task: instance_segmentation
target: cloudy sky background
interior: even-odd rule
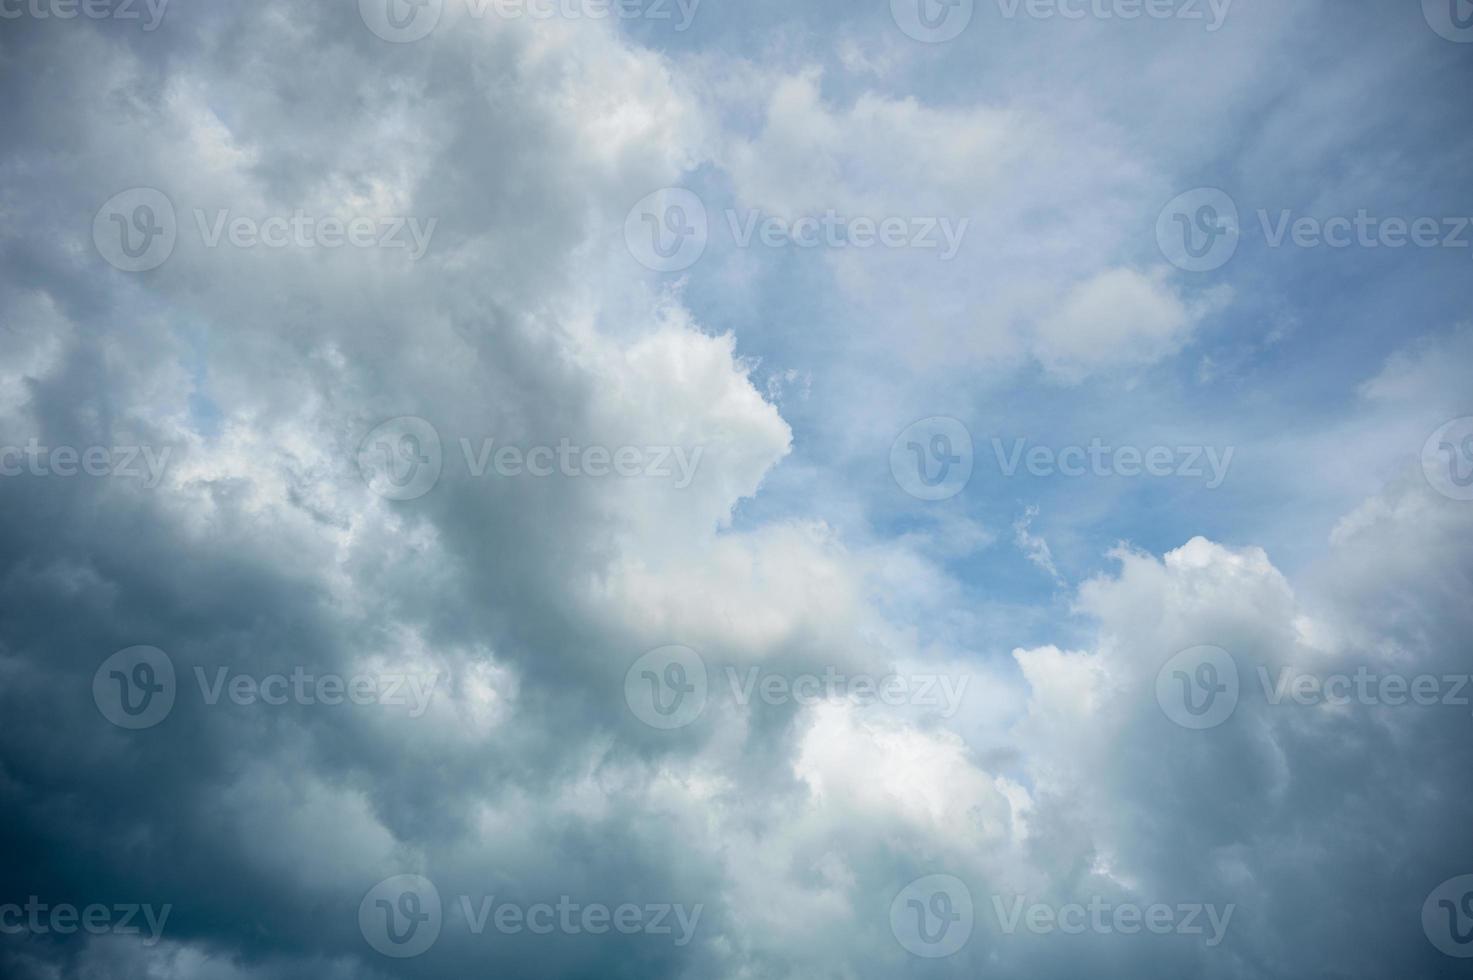
[[[887,3],[704,0],[683,32],[674,20],[475,16],[452,0],[423,40],[394,44],[369,30],[373,4],[173,1],[154,30],[122,17],[0,19],[0,446],[168,447],[163,478],[0,476],[0,902],[171,904],[158,944],[123,935],[0,934],[0,973],[23,978],[590,977],[1054,977],[1090,966],[1105,977],[1457,976],[1467,965],[1430,943],[1421,910],[1440,883],[1473,872],[1468,706],[1269,705],[1255,672],[1442,674],[1473,671],[1473,509],[1424,473],[1424,444],[1445,422],[1473,415],[1473,247],[1271,247],[1257,216],[1473,216],[1473,48],[1432,29],[1445,4],[1237,1],[1220,20],[1032,17],[980,0],[960,37],[935,45],[907,37]],[[454,906],[461,894],[505,901],[702,904],[694,937],[472,934]],[[195,213],[412,217],[437,222],[423,257],[385,248],[207,247]],[[429,708],[204,703],[193,671],[439,676]],[[1037,901],[1235,905],[1227,936],[1003,933],[991,897]],[[969,222],[959,250],[739,247],[725,215],[910,216]],[[694,479],[473,476],[458,439],[517,446],[702,447]],[[737,702],[725,669],[967,678],[959,707]],[[1232,447],[1220,487],[1203,477],[1004,475],[991,441],[1047,446]],[[1232,719],[1204,732],[1175,725],[1156,698],[1157,673],[1176,652],[1208,644],[1231,652],[1245,687]],[[181,680],[169,717],[140,732],[111,725],[93,698],[93,677],[111,654],[142,644],[165,650]],[[420,957],[381,957],[358,927],[365,893],[401,873],[432,880],[446,905],[440,939]],[[667,732],[644,723],[624,696],[637,657],[672,644],[694,649],[711,669],[710,700],[694,723]],[[965,883],[977,909],[970,940],[951,957],[918,957],[891,928],[891,903],[911,881],[939,873]],[[959,420],[975,444],[971,482],[949,500],[918,500],[891,471],[891,447],[909,425],[934,416]],[[1223,189],[1241,213],[1237,253],[1209,272],[1173,266],[1156,239],[1163,206],[1201,186]],[[388,500],[364,479],[358,448],[385,419],[426,419],[445,444],[439,482],[414,500]],[[696,193],[711,220],[705,254],[671,274],[642,265],[624,230],[636,203],[671,186]],[[114,194],[159,190],[179,215],[173,254],[149,272],[119,270],[93,239],[94,218]]]

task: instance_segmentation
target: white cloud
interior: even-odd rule
[[[1168,271],[1158,268],[1147,275],[1127,268],[1110,269],[1072,287],[1037,326],[1036,355],[1051,374],[1064,382],[1076,382],[1094,373],[1142,368],[1180,351],[1204,318],[1225,306],[1232,290],[1221,286],[1199,301],[1187,301],[1174,289]]]

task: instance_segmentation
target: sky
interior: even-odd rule
[[[386,978],[1054,978],[1466,977],[1473,954],[1473,795],[1464,761],[1473,737],[1473,103],[1473,5],[1466,0],[811,0],[258,0],[0,0],[0,975],[28,980]]]

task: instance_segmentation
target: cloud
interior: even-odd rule
[[[1016,545],[1032,563],[1044,571],[1058,584],[1062,584],[1063,580],[1054,562],[1051,550],[1046,540],[1030,531],[1031,523],[1038,515],[1038,508],[1034,506],[1028,508],[1024,515],[1014,522],[1014,537]]]
[[[1064,382],[1077,382],[1094,373],[1143,368],[1181,350],[1203,319],[1225,306],[1231,294],[1230,287],[1220,287],[1201,300],[1189,303],[1173,290],[1164,269],[1145,274],[1127,269],[1111,269],[1075,286],[1062,297],[1057,307],[1039,323],[1036,343],[1039,359],[1050,374]]]
[[[1235,532],[1111,550],[1109,568],[1054,599],[989,595],[1019,586],[991,567],[998,526],[977,501],[1019,507],[994,485],[941,508],[900,512],[876,437],[911,400],[969,399],[972,373],[998,384],[1042,366],[1051,399],[1088,380],[1129,383],[1195,343],[1235,294],[1160,271],[1134,247],[1161,173],[1115,120],[1007,92],[921,99],[899,88],[928,58],[888,41],[844,45],[852,90],[812,68],[667,47],[610,22],[479,19],[457,3],[424,41],[394,45],[365,30],[354,5],[259,4],[175,9],[146,37],[87,22],[7,22],[0,76],[10,99],[0,216],[0,446],[171,450],[161,479],[0,476],[0,844],[8,858],[0,902],[169,903],[164,941],[54,932],[0,945],[6,976],[253,978],[515,975],[639,977],[893,977],[918,969],[888,918],[905,884],[941,872],[968,883],[978,917],[972,940],[935,975],[1073,976],[1083,956],[1104,976],[1437,973],[1414,913],[1432,886],[1473,863],[1463,823],[1468,794],[1446,775],[1466,744],[1467,710],[1269,703],[1257,670],[1466,672],[1469,510],[1434,491],[1408,458],[1296,569]],[[679,280],[647,274],[621,240],[627,209],[653,188],[688,184],[733,207],[970,218],[970,232],[954,263],[919,254],[827,253],[774,292],[768,274],[792,256],[714,254]],[[1230,902],[1238,908],[1220,948],[1188,936],[1035,936],[999,931],[993,897],[1043,901]],[[475,933],[459,899],[555,903],[701,905],[694,936]],[[438,222],[427,250],[212,246],[198,229],[222,210],[239,217],[415,217]],[[739,700],[726,678],[750,672],[934,679],[961,693],[953,714],[930,704]],[[91,234],[98,207],[128,187],[153,187],[172,203],[178,242],[158,268],[133,274],[107,264]],[[433,881],[446,911],[434,949],[402,962],[375,953],[357,918],[368,890],[398,874]],[[1204,644],[1229,652],[1243,682],[1233,717],[1210,731],[1177,726],[1159,704],[1157,678],[1169,657]],[[676,732],[645,725],[625,700],[626,674],[639,655],[675,643],[696,652],[710,685],[700,716]],[[136,732],[111,723],[92,693],[104,659],[142,644],[166,653],[178,686],[167,718]],[[1362,391],[1371,410],[1422,415],[1457,401],[1461,333],[1398,354]],[[475,470],[478,451],[563,446],[664,452],[673,475],[536,477]],[[405,417],[433,431],[440,449],[390,442],[436,476],[413,500],[378,494],[358,462],[368,434]],[[427,681],[427,703],[324,703],[322,677]],[[1013,541],[1060,589],[1060,570],[1026,509]],[[1050,540],[1082,554],[1081,531],[1050,504]],[[774,352],[761,341],[796,322],[812,330]],[[306,672],[313,697],[262,694]],[[1037,390],[1009,390],[1025,414],[1041,407]],[[200,682],[241,676],[247,693]]]

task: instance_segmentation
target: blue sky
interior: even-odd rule
[[[1050,445],[1104,439],[1154,444],[1162,434],[1237,448],[1232,479],[1206,497],[1171,481],[1027,480],[975,485],[953,506],[990,527],[1008,526],[1022,507],[1035,502],[1068,546],[1064,553],[1076,579],[1099,570],[1103,550],[1120,538],[1160,551],[1197,533],[1242,543],[1272,538],[1294,565],[1320,545],[1342,508],[1369,485],[1322,487],[1324,499],[1309,501],[1275,446],[1289,416],[1297,433],[1333,442],[1345,418],[1363,409],[1357,389],[1413,338],[1446,334],[1467,317],[1467,249],[1269,248],[1262,223],[1300,216],[1461,214],[1468,211],[1466,106],[1447,81],[1465,67],[1461,49],[1426,30],[1417,10],[1366,5],[1271,12],[1237,7],[1215,34],[1181,24],[1004,20],[986,3],[961,38],[940,46],[904,45],[870,12],[851,7],[788,11],[780,26],[725,29],[723,10],[685,35],[647,35],[651,42],[682,56],[778,60],[794,71],[820,70],[818,90],[837,112],[864,93],[940,107],[1027,107],[1105,126],[1150,177],[1127,190],[1144,206],[1127,214],[1098,263],[1160,264],[1149,206],[1195,186],[1223,186],[1239,202],[1244,227],[1241,248],[1228,265],[1211,273],[1178,273],[1173,282],[1187,296],[1228,285],[1233,300],[1204,319],[1180,351],[1126,375],[1054,385],[1027,366],[1004,372],[967,360],[908,373],[890,361],[890,348],[910,346],[927,310],[900,317],[838,304],[824,255],[787,248],[758,258],[759,271],[735,305],[716,274],[690,276],[684,295],[702,321],[736,332],[741,353],[818,374],[810,404],[783,406],[795,429],[794,463],[830,468],[838,461],[880,527],[900,527],[926,512],[895,496],[878,457],[836,461],[830,431],[850,421],[832,408],[848,394],[877,391],[897,398],[896,429],[925,414],[955,415],[975,427],[978,439],[1027,437]],[[832,38],[897,52],[884,74],[846,71]],[[1005,541],[964,574],[992,589],[1016,579]],[[1372,480],[1396,461],[1377,447],[1346,446]],[[1045,198],[1033,203],[1053,228],[1068,235],[1071,221]],[[974,227],[972,236],[1027,235],[1027,227]],[[726,205],[720,173],[695,179]],[[1212,85],[1212,75],[1232,67],[1244,69],[1231,85]],[[742,133],[756,128],[750,115],[733,111],[730,126]],[[856,373],[839,379],[820,368],[838,358]],[[1076,162],[1081,184],[1092,182],[1087,155]],[[1120,64],[1152,55],[1138,71],[1119,71]],[[1185,68],[1183,83],[1166,85],[1173,66]],[[820,39],[804,32],[818,21],[828,25]]]

